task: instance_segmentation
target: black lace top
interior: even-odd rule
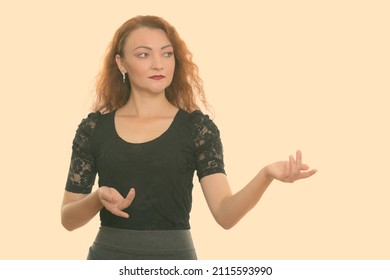
[[[114,121],[115,111],[107,114],[93,113],[89,114],[87,118],[83,119],[77,130],[73,143],[70,167],[66,187],[66,191],[86,194],[91,192],[97,173],[99,186],[108,186],[116,188],[124,197],[133,186],[136,191],[135,199],[129,208],[125,210],[130,215],[128,219],[117,217],[103,208],[100,213],[101,225],[119,228],[142,230],[152,230],[189,229],[189,214],[191,210],[192,200],[193,177],[196,169],[199,180],[203,177],[215,173],[224,173],[223,152],[218,128],[208,116],[199,111],[189,113],[179,109],[169,128],[160,136],[153,140],[138,144],[129,143],[120,138],[115,129]]]

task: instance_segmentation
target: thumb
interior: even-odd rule
[[[308,170],[309,168],[310,167],[306,164],[302,164],[301,169],[304,170]]]
[[[104,201],[114,202],[115,200],[114,196],[110,187],[107,187],[103,186],[98,189],[98,192],[100,200],[106,200]]]

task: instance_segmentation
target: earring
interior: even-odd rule
[[[121,72],[122,74],[122,79],[124,84],[126,82],[126,78],[125,74],[127,74],[125,72]]]

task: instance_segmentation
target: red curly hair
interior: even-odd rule
[[[206,108],[208,107],[204,92],[202,80],[200,79],[197,65],[192,60],[192,56],[185,43],[180,37],[174,27],[162,18],[154,16],[137,16],[125,22],[116,32],[113,39],[109,45],[103,62],[103,66],[97,78],[96,87],[96,95],[92,110],[107,113],[120,108],[126,104],[129,99],[131,92],[131,87],[128,77],[124,84],[122,80],[122,74],[119,70],[115,58],[117,54],[123,57],[123,50],[125,45],[126,39],[131,32],[138,28],[143,27],[162,29],[166,34],[174,49],[175,64],[175,68],[172,82],[165,90],[166,97],[171,104],[188,112],[200,109],[199,102]]]

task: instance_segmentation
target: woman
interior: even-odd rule
[[[61,212],[62,224],[67,230],[73,230],[84,225],[100,212],[101,226],[95,241],[89,251],[88,259],[197,259],[190,233],[189,216],[192,200],[193,175],[196,170],[207,203],[217,223],[226,229],[231,228],[254,206],[274,179],[287,182],[309,177],[316,172],[303,163],[300,151],[288,160],[267,165],[242,189],[233,196],[224,169],[222,146],[218,129],[211,119],[199,110],[199,102],[207,106],[201,82],[196,65],[192,62],[191,55],[173,27],[160,17],[138,16],[124,23],[117,31],[108,49],[102,70],[97,81],[95,111],[80,123],[74,139],[70,168]],[[91,192],[97,173],[99,177],[99,189]]]

